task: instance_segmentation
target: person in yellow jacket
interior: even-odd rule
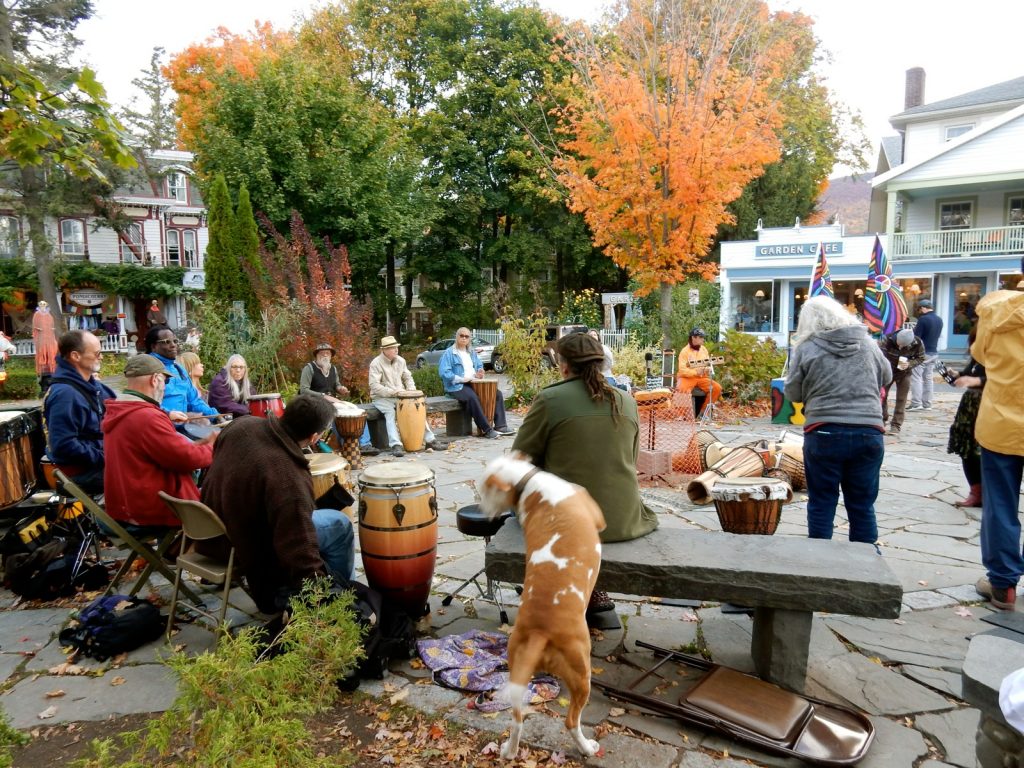
[[[1024,562],[1020,542],[1021,527],[1018,514],[1022,475],[1024,471],[1024,410],[1020,407],[1024,397],[1024,293],[1002,289],[986,296],[976,306],[978,320],[977,337],[971,348],[972,357],[986,368],[987,383],[976,420],[975,437],[981,448],[982,486],[984,490],[980,541],[983,563],[988,573],[976,583],[977,592],[999,609],[1011,611],[1015,609],[1017,583],[1024,572]]]
[[[697,327],[691,330],[688,345],[680,352],[678,362],[676,391],[690,393],[694,388],[699,388],[709,395],[706,400],[704,408],[707,409],[720,398],[722,390],[721,385],[711,378],[710,353],[704,345],[705,333],[701,328]]]

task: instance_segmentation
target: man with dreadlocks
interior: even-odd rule
[[[658,524],[657,516],[641,501],[636,466],[639,444],[639,419],[635,400],[620,390],[609,386],[601,372],[604,364],[604,352],[600,343],[583,332],[562,337],[557,348],[562,381],[544,388],[534,401],[514,442],[513,449],[527,454],[535,465],[587,490],[601,508],[608,526],[600,535],[604,543],[635,539],[654,530]],[[586,612],[593,613],[615,609],[607,593],[595,591]]]

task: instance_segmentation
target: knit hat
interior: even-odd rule
[[[389,335],[381,338],[381,349],[385,349],[393,347],[399,347],[400,345],[396,338],[393,336]]]
[[[896,335],[896,342],[899,348],[903,348],[911,346],[915,337],[913,331],[910,329],[901,329]]]
[[[151,375],[155,373],[161,373],[169,377],[171,374],[167,372],[163,363],[155,357],[149,354],[139,354],[130,358],[127,362],[124,371],[124,377],[129,378]]]
[[[559,340],[557,347],[558,354],[569,363],[581,363],[604,360],[604,353],[601,343],[585,333],[572,333]]]

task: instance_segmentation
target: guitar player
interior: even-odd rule
[[[696,327],[691,330],[689,337],[689,344],[680,351],[678,362],[676,391],[690,393],[693,389],[698,388],[711,395],[705,398],[704,410],[709,409],[713,403],[717,402],[721,395],[722,389],[720,384],[712,379],[712,362],[708,349],[704,346],[705,332],[700,327]]]

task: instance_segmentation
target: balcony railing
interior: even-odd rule
[[[100,336],[101,352],[108,353],[124,353],[128,351],[129,347],[128,335],[115,334],[111,335]],[[13,339],[16,348],[12,355],[16,356],[34,356],[35,352],[35,347],[33,339]]]
[[[139,246],[132,246],[122,243],[113,248],[62,244],[56,250],[55,256],[69,262],[88,262],[106,264],[115,264],[119,263],[158,267],[179,266],[189,269],[203,269],[203,258],[191,251],[184,251],[180,249],[154,248],[145,245]],[[9,258],[5,253],[0,252],[0,258]]]
[[[889,235],[889,256],[895,260],[922,259],[965,256],[1024,254],[1024,224],[1002,227],[909,232]]]

